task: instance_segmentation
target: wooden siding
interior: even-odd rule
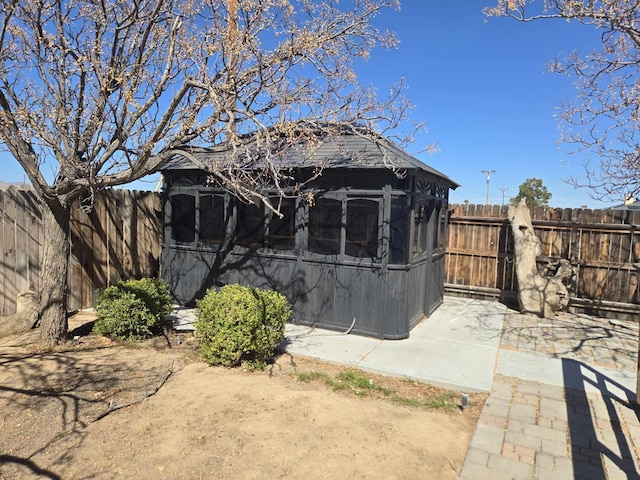
[[[329,169],[309,187],[317,188],[315,208],[322,212],[321,198],[335,200],[340,206],[341,220],[333,219],[327,245],[338,246],[338,252],[323,252],[309,246],[316,223],[309,218],[310,209],[301,201],[296,214],[296,248],[289,251],[272,249],[260,239],[249,250],[237,237],[237,231],[232,227],[242,221],[237,204],[230,209],[231,216],[225,243],[213,245],[201,240],[201,197],[213,194],[229,194],[215,187],[194,184],[199,172],[168,172],[165,176],[165,206],[164,243],[161,269],[175,300],[182,305],[191,305],[206,294],[206,289],[232,283],[271,288],[284,294],[293,305],[293,322],[381,338],[398,339],[408,337],[410,329],[442,303],[444,255],[432,256],[432,250],[438,246],[439,217],[435,212],[447,205],[448,181],[425,175],[420,171],[412,173],[399,185],[392,185],[388,170],[375,169],[362,172],[351,169]],[[377,213],[377,254],[361,256],[347,253],[349,202],[357,199],[375,202]],[[388,252],[391,235],[391,207],[393,199],[407,208],[402,228],[393,227],[402,232],[401,242],[408,250],[413,246],[417,219],[420,226],[419,246],[414,257],[409,260],[412,250],[389,264]],[[188,234],[180,238],[182,225],[174,225],[172,208],[184,200],[183,195],[193,197],[189,202],[196,214],[190,212]],[[414,207],[408,208],[411,203],[422,207],[418,216]],[[261,224],[268,232],[269,222]],[[394,190],[401,185],[408,190]]]
[[[21,291],[28,289],[37,289],[39,285],[39,268],[41,233],[41,218],[39,205],[32,192],[19,190],[12,188],[6,191],[0,191],[0,209],[2,216],[0,242],[0,286],[2,293],[0,299],[1,315],[9,315],[15,312],[15,305],[17,294]]]
[[[72,244],[72,253],[69,265],[69,309],[84,308],[93,305],[97,291],[124,279],[147,276],[158,277],[162,235],[161,220],[161,199],[159,194],[152,192],[117,190],[111,189],[96,197],[93,209],[87,213],[78,208],[74,208],[71,222]]]
[[[192,304],[194,298],[201,298],[210,287],[236,283],[276,290],[286,295],[293,308],[293,322],[325,328],[346,330],[350,325],[353,333],[377,337],[390,336],[406,336],[408,331],[392,321],[382,324],[382,310],[388,306],[396,319],[398,311],[404,311],[405,297],[386,298],[386,282],[380,268],[352,266],[301,258],[252,253],[243,255],[237,252],[217,252],[188,248],[167,247],[163,253],[163,277],[169,284],[175,298],[179,303]]]
[[[571,261],[578,273],[568,287],[573,305],[595,313],[628,311],[632,316],[640,300],[638,285],[640,272],[633,264],[640,262],[640,212],[617,210],[608,210],[535,208],[531,210],[534,229],[541,242],[540,268],[544,267],[545,262],[565,258]],[[452,205],[445,270],[445,281],[448,293],[457,292],[500,297],[504,299],[515,299],[517,287],[514,269],[513,239],[507,216],[508,206]]]
[[[96,195],[94,208],[88,213],[77,207],[73,207],[71,224],[72,248],[69,263],[69,309],[92,307],[97,291],[124,278],[148,276],[158,276],[161,245],[161,199],[158,193],[120,190],[109,190]],[[28,288],[36,290],[40,289],[39,267],[42,238],[40,204],[35,194],[31,191],[11,189],[0,192],[0,211],[2,215],[0,250],[2,261],[0,265],[0,304],[3,316],[14,313],[17,293]]]

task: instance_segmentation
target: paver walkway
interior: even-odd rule
[[[632,403],[635,396],[629,380],[635,380],[638,344],[638,323],[612,321],[581,315],[562,314],[552,320],[508,312],[505,319],[493,384],[468,451],[459,480],[553,480],[557,479],[594,480],[640,479],[640,409]],[[538,371],[529,365],[543,366]]]

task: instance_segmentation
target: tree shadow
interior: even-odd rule
[[[510,312],[506,306],[500,303],[491,301],[473,300],[465,298],[455,297],[446,297],[445,302],[450,309],[455,308],[455,316],[447,317],[445,324],[446,329],[454,328],[467,337],[483,343],[498,344],[502,336],[503,329],[505,328],[505,318]],[[434,322],[433,318],[429,318],[425,326],[429,327],[432,332],[434,327]]]
[[[52,480],[61,480],[62,477],[51,471],[40,467],[30,460],[15,456],[14,455],[0,454],[0,473],[2,473],[2,465],[15,464],[24,467],[34,476],[48,478]]]
[[[516,348],[521,351],[545,355],[555,358],[570,358],[610,368],[634,368],[637,358],[638,331],[636,322],[621,321],[592,318],[587,315],[562,312],[552,319],[540,318],[534,315],[513,313],[506,316],[502,342],[504,348]]]
[[[104,348],[92,347],[88,348],[76,347],[69,351],[37,353],[18,348],[0,348],[0,368],[4,371],[0,381],[0,409],[3,413],[4,423],[3,433],[0,437],[0,450],[8,453],[0,457],[0,478],[25,478],[25,472],[32,476],[56,479],[61,477],[62,467],[72,461],[89,433],[86,427],[112,405],[139,398],[152,389],[166,373],[167,368],[162,358],[137,355],[135,351],[123,353],[122,347]]]

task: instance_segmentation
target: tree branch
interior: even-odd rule
[[[91,423],[96,422],[104,418],[110,414],[116,411],[133,405],[141,402],[150,397],[154,395],[159,391],[169,378],[174,372],[173,368],[174,362],[172,361],[167,371],[157,386],[152,390],[148,392],[144,395],[132,401],[120,404],[110,406],[109,408],[98,415],[93,419]]]

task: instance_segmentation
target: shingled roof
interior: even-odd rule
[[[308,149],[303,145],[289,146],[271,160],[277,168],[327,168],[369,169],[390,168],[409,171],[414,170],[423,171],[447,181],[452,189],[460,186],[445,175],[405,152],[392,142],[386,139],[373,140],[367,137],[350,133],[346,133],[334,138],[315,141]],[[209,148],[195,148],[182,155],[178,154],[163,165],[160,171],[177,170],[206,170],[212,168],[226,169],[232,161],[230,148],[217,146]],[[256,153],[255,144],[250,142],[244,147],[238,148],[234,163],[237,167],[245,169],[260,169],[265,165]]]
[[[635,200],[637,201],[627,203],[613,207],[612,208],[612,209],[619,210],[623,210],[640,211],[640,200]]]

